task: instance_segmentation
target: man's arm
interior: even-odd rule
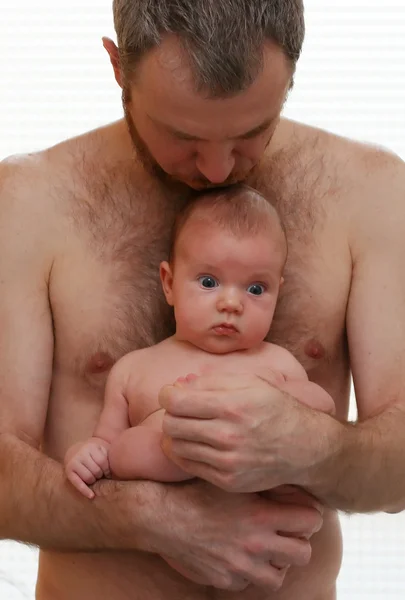
[[[388,158],[388,165],[380,169],[379,180],[371,182],[375,187],[365,199],[353,221],[354,227],[351,238],[351,247],[353,263],[353,276],[347,314],[347,327],[352,371],[358,411],[358,421],[353,424],[337,424],[332,430],[335,454],[310,476],[311,489],[332,505],[347,511],[364,512],[383,510],[393,512],[405,509],[405,488],[404,465],[405,443],[405,165],[400,160]]]
[[[45,210],[35,204],[36,197],[41,197],[41,185],[35,179],[35,169],[28,163],[25,169],[18,164],[3,163],[0,167],[0,433],[0,537],[16,539],[49,548],[78,550],[142,546],[142,521],[135,523],[133,539],[128,539],[128,518],[136,522],[137,515],[126,506],[127,496],[118,492],[123,489],[118,483],[106,482],[99,490],[100,495],[93,508],[66,483],[61,465],[39,453],[46,418],[52,373],[53,347],[53,328],[48,296],[48,283],[52,267],[51,238],[54,227],[51,210]],[[152,504],[153,492],[141,484],[131,491],[133,503],[139,497],[139,501],[147,506]],[[121,510],[111,511],[111,501],[121,503]],[[144,502],[146,495],[149,503]]]
[[[201,376],[184,390],[169,385],[161,391],[160,404],[167,410],[162,429],[167,437],[164,447],[168,456],[188,473],[206,480],[228,491],[258,491],[285,484],[301,485],[332,508],[350,512],[398,511],[405,509],[405,482],[403,460],[405,448],[405,167],[401,160],[383,156],[381,166],[374,155],[371,159],[374,170],[366,181],[354,213],[344,216],[353,228],[349,237],[353,266],[352,284],[347,312],[347,331],[359,416],[358,423],[342,423],[326,414],[309,410],[290,397],[248,376]]]

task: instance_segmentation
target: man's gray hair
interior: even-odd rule
[[[305,33],[303,0],[113,0],[114,21],[124,80],[129,81],[133,78],[137,64],[148,51],[159,45],[164,34],[175,34],[188,55],[195,77],[197,90],[206,91],[211,96],[231,96],[249,87],[261,69],[263,61],[263,44],[268,40],[275,42],[283,51],[291,66],[292,76],[301,51]]]

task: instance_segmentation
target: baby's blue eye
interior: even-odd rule
[[[263,285],[259,284],[251,284],[247,289],[248,292],[253,295],[257,296],[262,295],[265,291],[265,289]]]
[[[211,289],[216,287],[219,285],[217,280],[214,277],[210,276],[203,276],[199,278],[199,282],[202,287],[207,289]]]

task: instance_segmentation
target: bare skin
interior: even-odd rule
[[[164,311],[164,294],[159,291],[158,266],[166,247],[157,245],[163,223],[173,218],[173,207],[155,186],[153,207],[148,199],[153,228],[131,231],[125,226],[133,214],[139,220],[139,205],[131,209],[131,198],[119,199],[125,209],[124,222],[115,219],[110,248],[106,244],[102,223],[112,215],[111,199],[96,193],[103,188],[99,175],[103,168],[94,169],[94,181],[81,181],[80,157],[85,155],[89,164],[100,164],[100,149],[125,136],[123,122],[102,130],[63,144],[41,155],[27,158],[9,166],[18,182],[21,163],[29,171],[43,204],[38,216],[38,207],[31,203],[25,181],[19,181],[25,192],[22,200],[31,217],[19,222],[24,235],[28,235],[34,214],[39,230],[53,231],[48,237],[42,259],[48,269],[54,260],[49,285],[50,302],[53,308],[56,345],[48,417],[45,429],[42,415],[32,415],[31,438],[39,440],[43,429],[42,449],[53,458],[61,462],[69,446],[92,434],[103,404],[104,386],[109,369],[115,360],[135,346],[141,347],[158,341],[170,332],[171,321],[160,316],[158,332],[149,327]],[[340,279],[331,282],[329,274],[338,242],[333,234],[323,253],[324,268],[319,271],[316,249],[305,249],[308,259],[304,265],[296,260],[303,248],[289,230],[290,261],[274,323],[274,339],[289,348],[306,368],[312,379],[324,387],[335,400],[337,415],[343,419],[347,411],[349,392],[349,375],[347,355],[344,350],[344,310],[337,319],[336,305],[343,305],[348,292],[351,271],[349,257]],[[228,597],[228,592],[196,586],[179,577],[159,559],[148,554],[138,553],[131,558],[129,554],[60,554],[48,550],[41,553],[38,589],[38,600],[53,598],[100,598],[111,588],[118,600],[133,596],[133,589],[140,589],[139,597],[155,599],[179,596],[220,600]],[[303,598],[302,589],[306,590],[308,600],[329,600],[341,562],[341,539],[336,513],[326,511],[323,530],[313,537],[311,565],[304,568],[291,568],[277,598]],[[312,311],[304,295],[291,301],[287,309],[285,301],[289,289],[299,276],[304,278],[310,294],[315,298],[317,290],[330,289],[329,301],[318,306],[316,323],[307,323]],[[149,284],[140,278],[128,289],[139,259],[139,247],[158,247],[149,271]],[[309,137],[308,148],[315,143],[328,143],[328,138],[323,134],[282,121],[279,134],[293,139],[299,133]],[[237,600],[272,598],[274,594],[251,587],[245,591],[230,593]],[[89,233],[91,207],[94,202],[104,211]],[[128,159],[129,139],[126,144],[121,150],[121,166],[117,157],[116,168],[133,165]],[[149,315],[140,313],[141,288],[143,300],[146,294]],[[70,188],[66,176],[68,172],[76,172],[75,186]],[[104,159],[109,166],[118,155],[116,146],[114,153]],[[50,367],[36,364],[45,378]],[[48,338],[43,346],[50,352],[51,329]],[[107,187],[113,185],[109,175],[105,172]],[[321,209],[313,206],[314,213],[320,219]],[[338,150],[347,143],[334,140]],[[124,171],[121,191],[129,174]],[[328,225],[334,232],[336,220]],[[128,247],[132,247],[132,256],[127,257]],[[313,260],[315,269],[307,271]],[[154,575],[159,571],[159,585]],[[306,148],[301,149],[303,161]],[[146,180],[147,191],[152,184]],[[323,196],[318,186],[317,195]]]
[[[211,196],[202,195],[197,205],[198,217],[189,216],[174,244],[171,262],[163,261],[160,266],[160,277],[167,302],[174,310],[176,329],[175,335],[152,347],[130,353],[116,363],[107,380],[103,411],[92,437],[71,447],[64,458],[66,476],[75,487],[90,500],[96,496],[90,486],[103,477],[125,480],[142,479],[165,482],[183,481],[191,477],[166,457],[162,449],[162,425],[164,413],[158,402],[160,391],[168,382],[183,388],[203,374],[252,374],[260,377],[270,385],[290,394],[311,408],[334,414],[334,400],[321,388],[308,380],[305,370],[288,350],[264,341],[270,330],[280,288],[284,281],[282,275],[287,255],[286,240],[276,214],[264,210],[267,201],[248,188],[238,196],[231,188],[226,195],[218,194],[225,207],[229,200],[240,209],[249,205],[251,195],[264,207],[255,215],[261,221],[261,231],[247,233],[242,237],[217,225],[211,204],[204,204]],[[250,209],[253,213],[258,207]]]
[[[314,409],[330,413],[335,411],[333,400],[318,386],[307,380],[305,371],[292,355],[280,347],[264,342],[254,349],[222,354],[209,353],[179,340],[174,336],[154,346],[130,353],[117,362],[108,379],[103,411],[92,437],[87,441],[69,449],[65,459],[67,476],[73,485],[90,500],[95,496],[89,485],[104,476],[112,476],[120,480],[141,479],[160,481],[182,481],[191,477],[166,458],[161,449],[162,425],[164,411],[159,407],[158,398],[161,388],[174,378],[176,385],[183,386],[204,373],[248,373],[258,375],[276,387],[289,393],[295,393],[297,399]],[[193,374],[184,378],[184,373]]]
[[[173,332],[173,324],[158,283],[158,266],[167,251],[168,228],[184,197],[159,186],[133,158],[131,142],[123,121],[35,155],[13,159],[2,166],[1,255],[9,257],[1,266],[1,360],[2,402],[0,469],[3,481],[11,483],[0,495],[1,535],[41,545],[37,600],[97,600],[101,598],[155,600],[186,598],[197,600],[332,600],[342,552],[337,513],[325,509],[322,530],[315,511],[288,513],[273,504],[271,522],[264,499],[254,495],[230,494],[202,482],[176,487],[144,483],[98,483],[98,496],[91,504],[64,484],[61,462],[68,447],[91,435],[102,409],[105,381],[112,363],[129,351],[156,343]],[[335,401],[337,418],[346,419],[349,399],[349,347],[362,427],[357,432],[370,452],[347,454],[347,461],[357,477],[342,470],[343,489],[323,479],[320,491],[333,507],[365,511],[400,506],[405,496],[398,461],[403,452],[402,409],[405,370],[401,362],[405,332],[402,274],[404,217],[404,166],[396,157],[282,119],[277,127],[258,171],[248,181],[265,195],[270,187],[280,193],[278,209],[285,221],[290,253],[270,341],[289,349],[305,368],[310,379],[323,387]],[[292,564],[282,583],[274,574],[261,578],[253,565],[246,569],[250,586],[240,584],[236,562],[255,556],[252,546],[273,542],[276,529],[312,535],[312,559],[306,567],[292,538],[287,561]],[[207,577],[212,585],[202,586],[188,582],[152,553],[164,554]],[[276,544],[261,565],[281,558]],[[367,461],[372,478],[361,479]],[[387,448],[384,460],[391,459],[390,469],[380,467]],[[251,534],[259,522],[262,537]],[[367,443],[374,431],[375,450]]]

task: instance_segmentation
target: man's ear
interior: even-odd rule
[[[115,43],[110,38],[104,37],[102,39],[103,45],[109,56],[111,64],[113,68],[115,78],[119,86],[122,88],[122,77],[120,63],[119,52],[117,47]]]
[[[173,276],[172,269],[170,265],[167,261],[163,261],[160,265],[160,277],[162,286],[166,299],[167,303],[171,306],[173,306]]]

